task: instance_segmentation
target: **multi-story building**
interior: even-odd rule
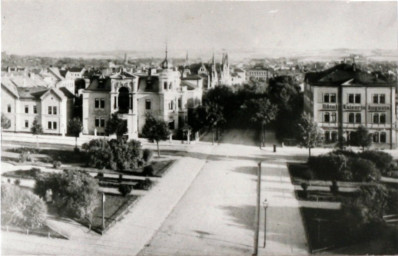
[[[340,64],[321,72],[307,73],[305,77],[304,86],[304,107],[306,112],[310,113],[323,130],[326,143],[334,143],[340,140],[350,140],[350,134],[356,130],[361,125],[367,127],[372,136],[375,147],[382,148],[396,148],[397,144],[397,133],[396,99],[396,83],[380,76],[358,70],[355,63],[351,65],[345,64]]]
[[[181,75],[179,71],[171,65],[167,57],[167,50],[166,55],[159,71],[150,67],[146,73],[140,73],[132,74],[125,72],[121,69],[119,72],[108,77],[100,77],[92,81],[89,87],[83,91],[83,133],[88,134],[105,134],[106,123],[113,113],[117,113],[119,117],[127,121],[128,135],[131,138],[136,138],[142,131],[145,121],[147,112],[164,120],[168,123],[171,130],[182,128],[186,120],[188,113],[188,109],[196,107],[201,104],[202,94],[202,81],[200,77],[181,79]]]
[[[272,73],[270,69],[262,67],[263,66],[256,66],[252,68],[248,70],[247,69],[246,76],[248,80],[253,80],[257,81],[259,80],[268,81],[268,80],[272,75]]]
[[[2,112],[11,122],[10,128],[6,129],[7,131],[20,132],[31,132],[31,128],[34,121],[36,119],[42,127],[45,134],[59,134],[63,135],[67,133],[67,121],[72,117],[73,105],[73,100],[74,96],[67,89],[63,88],[58,89],[54,88],[49,88],[41,86],[21,87],[15,85],[10,79],[3,77],[1,83],[2,89],[1,98]]]

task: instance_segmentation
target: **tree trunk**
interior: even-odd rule
[[[308,148],[309,152],[309,157],[311,157],[311,147]]]
[[[36,148],[39,149],[38,135],[36,135]]]
[[[264,127],[264,125],[262,129],[263,129],[263,147],[267,146],[266,145],[265,142],[266,144],[266,131]]]
[[[77,148],[77,137],[75,137],[75,148]]]
[[[212,145],[214,145],[215,137],[214,128],[212,131]]]
[[[158,158],[159,156],[160,158],[160,152],[159,145],[159,141],[156,141],[157,145]]]

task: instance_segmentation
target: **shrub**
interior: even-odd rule
[[[19,162],[22,163],[29,161],[32,161],[32,159],[30,155],[30,152],[28,151],[24,152],[21,152],[19,156]]]
[[[88,155],[88,157],[87,162],[88,166],[101,169],[105,167],[105,168],[109,168],[111,163],[113,162],[113,156],[111,148],[109,145],[107,140],[103,139],[94,139],[87,143],[83,144],[83,149],[87,151]]]
[[[59,169],[61,166],[62,165],[60,161],[54,161],[53,164],[53,168]]]
[[[77,147],[75,147],[74,150],[75,153],[80,153],[80,149]]]
[[[152,181],[150,179],[146,178],[147,179],[140,181],[138,184],[137,182],[136,189],[148,190],[152,184]]]
[[[2,184],[1,189],[1,217],[2,225],[12,225],[19,226],[25,228],[38,228],[44,225],[47,213],[47,209],[46,205],[43,200],[29,191],[21,189],[15,186],[7,184]]]
[[[338,181],[334,180],[333,179],[332,184],[330,187],[330,191],[335,194],[338,193],[338,187],[337,182]]]
[[[143,175],[146,176],[153,176],[154,170],[152,165],[147,165],[149,166],[145,166],[143,169]]]
[[[144,149],[143,152],[143,157],[142,157],[145,162],[145,163],[149,163],[151,160],[153,156],[153,152],[149,149]]]
[[[357,157],[358,155],[354,151],[350,150],[342,150],[338,149],[336,150],[335,150],[331,152],[326,154],[327,155],[343,155],[348,158],[353,157]]]
[[[368,181],[376,181],[380,180],[381,175],[379,170],[376,167],[374,163],[368,160],[360,158],[351,158],[349,161],[349,168],[352,174],[355,181],[363,182]]]
[[[359,157],[372,161],[380,171],[382,174],[386,174],[392,167],[394,165],[393,158],[391,155],[385,152],[379,151],[364,151],[360,153],[359,152]]]
[[[96,177],[101,178],[105,177],[104,176],[104,173],[100,172],[98,172]]]
[[[130,170],[138,167],[138,159],[140,159],[141,151],[141,142],[133,140],[128,141],[123,138],[117,138],[119,139],[114,139],[109,142],[110,147],[113,155],[113,160],[116,164],[117,170]]]
[[[15,179],[14,182],[15,185],[19,186],[20,184],[20,179]]]
[[[33,168],[29,170],[29,176],[33,177],[34,178],[38,176],[39,174],[40,176],[41,170],[42,169],[37,168]]]
[[[398,189],[390,189],[388,193],[388,208],[391,213],[398,214]]]
[[[124,184],[120,184],[118,189],[120,193],[124,196],[125,196],[129,195],[132,190],[133,190],[133,186],[132,185]]]
[[[44,198],[47,190],[51,189],[53,193],[53,200],[55,207],[59,210],[61,214],[74,218],[82,219],[86,218],[91,219],[92,214],[98,203],[97,197],[98,189],[98,184],[96,180],[84,171],[78,170],[65,170],[61,173],[48,173],[39,175],[36,179],[36,183],[33,191],[39,196]]]
[[[304,198],[307,198],[308,192],[307,190],[309,185],[307,184],[309,183],[304,182],[300,184],[302,185],[301,186],[303,190],[304,194]]]
[[[330,155],[322,155],[313,157],[309,157],[308,161],[308,165],[313,171],[316,177],[316,178],[324,180],[337,180],[341,179],[346,181],[348,177],[345,177],[347,165],[347,158],[343,155],[328,154]]]

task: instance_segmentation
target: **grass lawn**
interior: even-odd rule
[[[105,194],[105,232],[109,227],[109,225],[113,222],[127,210],[131,204],[135,202],[138,198],[138,196],[126,196],[124,197],[119,195],[109,194]],[[93,230],[99,233],[103,232],[102,221],[102,194],[99,193],[97,198],[98,202],[98,205],[93,214],[92,227]],[[88,226],[88,223],[81,223],[87,226]]]

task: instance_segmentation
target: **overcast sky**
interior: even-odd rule
[[[397,49],[397,2],[244,2],[143,2],[121,1],[56,1],[44,0],[18,1],[2,0],[2,50],[11,53],[23,54],[58,51],[79,51],[88,52],[111,50],[147,50],[163,48],[167,38],[170,49],[249,49],[258,48],[297,49],[324,49],[345,48],[368,49],[378,48],[383,49]]]

